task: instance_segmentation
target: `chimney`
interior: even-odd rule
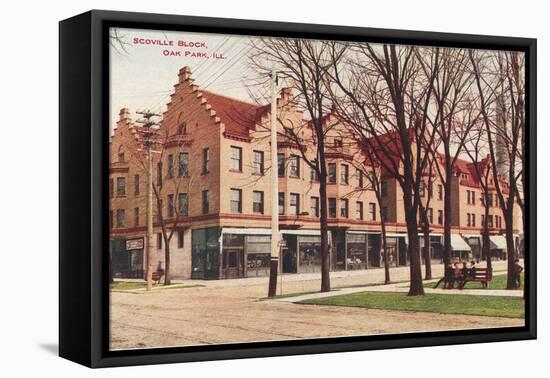
[[[130,120],[131,119],[130,116],[129,109],[125,107],[123,108],[121,108],[119,114],[119,121],[122,122],[126,122]]]
[[[191,77],[191,71],[190,67],[186,66],[183,66],[179,71],[178,78],[179,76],[179,83],[181,83],[187,80]]]

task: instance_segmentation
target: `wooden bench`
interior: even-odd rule
[[[487,268],[476,268],[475,273],[473,276],[464,277],[462,276],[457,279],[460,283],[458,288],[463,289],[465,285],[469,282],[480,282],[483,288],[487,288],[489,283],[492,279],[492,270]]]

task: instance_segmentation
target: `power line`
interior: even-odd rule
[[[209,81],[209,83],[205,85],[205,89],[209,87],[211,85],[216,82],[217,79],[223,75],[231,68],[237,63],[241,60],[240,59],[244,53],[248,46],[244,46],[240,51],[221,68],[219,69],[223,69],[223,67],[226,67],[222,72]]]

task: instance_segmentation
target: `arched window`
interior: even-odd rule
[[[124,146],[122,145],[120,145],[118,151],[118,162],[125,162],[125,155]]]
[[[178,117],[177,126],[177,132],[180,136],[181,135],[187,134],[187,125],[183,117],[183,113],[180,113]]]

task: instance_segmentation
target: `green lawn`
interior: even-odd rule
[[[113,290],[133,290],[142,288],[146,288],[146,284],[142,282],[132,282],[118,281],[110,284],[110,289]]]
[[[488,286],[488,289],[497,290],[505,290],[507,282],[507,275],[506,274],[502,275],[494,275]],[[482,289],[481,282],[468,282],[464,288],[467,289]],[[431,282],[424,285],[427,288],[434,288],[437,282]],[[523,289],[524,281],[524,276],[522,272],[520,280]],[[440,283],[439,289],[443,287]]]
[[[297,303],[308,304],[342,306],[402,311],[413,311],[471,315],[492,316],[514,318],[524,318],[525,306],[523,298],[507,297],[462,295],[440,294],[427,294],[423,296],[410,297],[403,293],[362,292],[344,295],[302,301]]]
[[[134,282],[118,281],[110,284],[110,290],[120,290],[124,291],[129,290],[143,289],[147,287],[145,282]],[[153,285],[153,289],[158,290],[180,289],[198,287],[204,287],[204,285],[197,284],[189,285],[174,284],[169,286],[157,285]]]

